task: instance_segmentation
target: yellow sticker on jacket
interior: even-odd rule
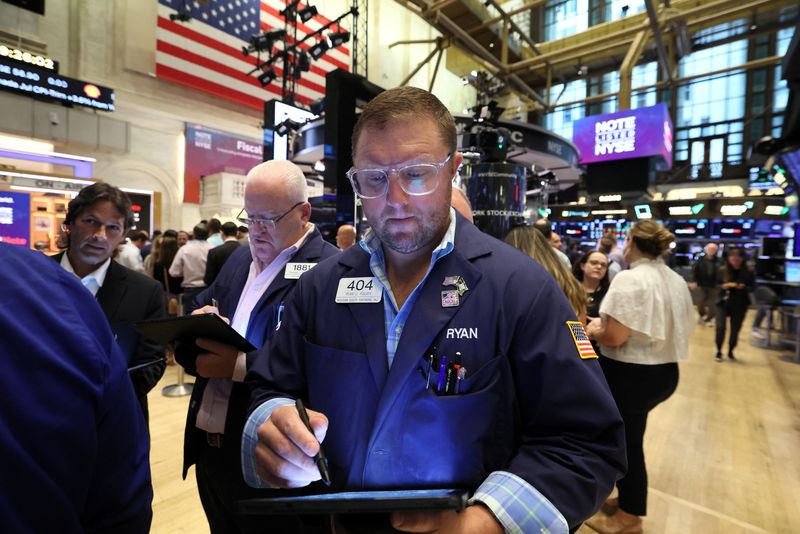
[[[594,350],[590,340],[582,324],[576,321],[567,321],[566,323],[572,336],[580,357],[582,359],[598,358],[598,357]]]

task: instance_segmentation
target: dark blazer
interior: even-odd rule
[[[150,362],[159,362],[129,373],[136,395],[141,405],[146,420],[148,420],[147,394],[160,379],[165,370],[164,347],[142,337],[133,328],[133,322],[166,317],[166,310],[163,287],[158,282],[147,276],[127,268],[112,260],[103,284],[96,296],[130,368]],[[64,252],[51,256],[56,261],[60,263]]]
[[[238,247],[226,263],[213,284],[197,295],[190,306],[190,310],[211,304],[212,298],[217,299],[221,316],[232,318],[247,280],[252,259],[249,247]],[[277,325],[277,309],[288,297],[296,285],[297,279],[286,279],[285,268],[275,278],[254,308],[248,324],[247,339],[259,348],[267,343]],[[189,374],[197,377],[194,385],[187,418],[185,438],[183,475],[185,479],[188,468],[197,461],[199,440],[205,440],[205,433],[196,428],[196,419],[208,379],[198,376],[195,365],[197,347],[193,345],[179,344],[176,349],[176,358]],[[236,480],[246,488],[241,475],[240,458],[240,443],[249,403],[249,389],[242,383],[234,382],[228,406],[224,435],[223,452],[225,464],[236,473]],[[295,254],[289,263],[315,263],[339,253],[339,249],[323,240],[319,231],[315,229],[304,244]],[[247,354],[247,369],[251,366],[258,350]]]
[[[206,271],[204,277],[205,286],[210,286],[214,281],[225,263],[233,252],[237,250],[241,246],[237,239],[230,241],[226,241],[222,244],[209,250],[207,257]]]

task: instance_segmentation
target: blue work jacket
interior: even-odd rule
[[[625,469],[623,424],[596,358],[582,359],[568,323],[577,320],[560,288],[543,268],[521,252],[485,234],[457,214],[454,250],[436,262],[424,283],[403,330],[392,366],[388,369],[384,302],[343,304],[335,303],[340,279],[371,276],[368,254],[358,246],[322,263],[301,278],[287,305],[284,323],[246,378],[254,388],[250,411],[273,397],[301,397],[330,419],[324,444],[334,484],[342,489],[477,486],[494,470],[516,473],[549,499],[573,527],[597,510]],[[427,388],[428,355],[435,351],[435,368],[444,354],[450,362],[458,351],[467,373],[455,395],[436,395],[433,376]],[[453,307],[452,289],[452,277],[461,277],[464,290]]]

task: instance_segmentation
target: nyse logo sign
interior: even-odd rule
[[[635,143],[636,131],[636,116],[617,118],[599,122],[595,126],[595,139],[594,152],[595,156],[610,154],[617,154],[631,152],[635,151],[636,147]]]

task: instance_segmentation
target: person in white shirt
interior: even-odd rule
[[[204,280],[206,269],[208,251],[213,247],[207,242],[208,228],[206,224],[200,223],[193,228],[194,239],[189,241],[179,249],[168,271],[171,277],[180,277],[184,280],[181,285],[183,289],[182,297],[185,308],[191,305],[192,299],[206,287]]]
[[[212,248],[216,247],[220,245],[224,242],[224,238],[221,231],[221,222],[218,218],[213,218],[208,221],[208,230],[209,234],[207,240],[209,244]]]
[[[683,278],[669,268],[661,257],[676,238],[661,225],[645,219],[636,223],[631,229],[626,240],[623,254],[630,268],[617,274],[600,306],[600,317],[592,320],[587,327],[588,336],[600,343],[602,354],[600,362],[625,424],[628,471],[617,483],[619,498],[607,501],[601,512],[586,523],[600,533],[642,532],[642,516],[646,515],[647,495],[647,478],[643,448],[644,435],[648,412],[671,396],[677,387],[679,376],[678,361],[688,359],[688,339],[694,330],[695,313],[689,289]]]
[[[144,264],[141,255],[141,250],[147,242],[147,233],[141,230],[132,230],[128,232],[128,237],[120,249],[117,261],[124,266],[141,273],[145,273]]]

